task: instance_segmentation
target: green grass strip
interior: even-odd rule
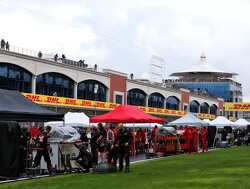
[[[0,188],[36,189],[47,188],[51,189],[92,188],[98,189],[127,188],[152,188],[156,189],[163,188],[218,188],[233,189],[250,188],[250,147],[242,146],[238,147],[234,147],[217,150],[204,153],[179,156],[139,163],[131,165],[129,174],[124,173],[102,174],[73,174],[47,178],[24,181],[0,185]]]

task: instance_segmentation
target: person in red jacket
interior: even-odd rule
[[[200,133],[202,137],[203,152],[202,150],[203,153],[205,149],[207,153],[208,151],[208,150],[206,146],[206,139],[208,131],[205,129],[205,127],[203,127],[203,128],[200,132]]]
[[[187,126],[185,126],[184,136],[186,136],[187,142],[187,146],[188,154],[191,154],[192,150],[192,134],[191,129]]]
[[[138,154],[138,146],[137,143],[138,145],[138,140],[136,136],[135,138],[135,135],[133,131],[131,130],[130,130],[133,136],[133,139],[131,143],[130,148],[131,155],[134,155],[134,153]]]
[[[192,130],[193,140],[194,148],[195,152],[193,153],[198,153],[198,131],[195,125]]]
[[[146,134],[145,130],[140,128],[138,132],[138,136],[137,134],[138,139],[140,142],[140,149],[143,153],[145,149]]]
[[[156,124],[152,132],[151,137],[152,143],[154,143],[155,139],[156,133],[158,129],[157,125]]]

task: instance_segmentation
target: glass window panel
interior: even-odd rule
[[[171,96],[172,97],[168,97],[166,101],[166,109],[179,110],[179,105],[180,101],[177,97]]]
[[[30,93],[31,91],[32,81],[31,83],[32,74],[29,73],[29,72],[22,68],[18,66],[12,64],[6,63],[0,63],[0,88],[14,90],[18,90],[21,92],[25,92]]]
[[[99,82],[94,80],[85,80],[87,81],[83,81],[78,84],[78,94],[77,92],[78,99],[93,100],[99,101],[106,102],[106,86]],[[98,84],[98,89],[96,94],[95,95],[94,90],[95,84]]]
[[[138,89],[131,89],[131,90],[127,92],[127,104],[129,105],[144,106],[145,106],[146,102],[146,95],[142,90]]]
[[[53,92],[57,92],[57,96],[62,97],[66,97],[73,98],[74,96],[74,81],[72,80],[68,77],[62,74],[58,73],[51,72],[49,73],[45,73],[37,76],[36,81],[36,93],[39,94],[48,95],[53,96]]]

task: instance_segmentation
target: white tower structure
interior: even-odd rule
[[[165,78],[165,61],[164,59],[159,57],[155,55],[152,55],[150,62],[149,69],[149,76],[150,82],[157,82],[161,83]]]

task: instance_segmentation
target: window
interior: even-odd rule
[[[210,94],[221,97],[229,101],[230,99],[230,91],[232,87],[232,84],[226,83],[192,83],[180,84],[176,83],[176,85],[188,88],[193,90],[195,89],[199,89],[203,91],[204,92],[205,90]],[[240,90],[242,89],[237,89]]]
[[[121,95],[116,95],[116,97],[115,102],[119,104],[122,104],[122,100],[123,96]]]
[[[161,108],[163,108],[164,97],[160,94],[158,93],[154,93],[150,95],[149,94],[148,103],[148,107]]]
[[[4,63],[0,63],[0,88],[5,89],[13,90],[17,90],[21,92],[31,93],[32,79],[32,74],[27,71],[21,67],[12,64]]]
[[[188,106],[186,105],[184,105],[184,111],[187,112],[188,110]]]
[[[217,113],[218,109],[216,105],[213,104],[210,108],[210,114],[217,115]]]
[[[93,100],[99,101],[106,102],[106,86],[100,82],[95,80],[85,80],[87,81],[83,81],[78,84],[78,90],[77,97],[78,99]],[[96,84],[98,85],[98,89],[96,94],[94,93],[94,89]]]
[[[138,89],[132,89],[128,91],[127,94],[127,103],[128,105],[141,106],[146,106],[146,95],[142,90]]]
[[[200,107],[200,113],[208,114],[209,112],[208,113],[209,105],[206,103],[202,103]]]
[[[54,92],[57,92],[57,96],[61,97],[65,97],[74,98],[74,81],[72,80],[68,77],[62,74],[58,73],[50,72],[51,73],[46,73],[38,75],[36,79],[36,92],[37,94],[48,95],[52,96]]]
[[[199,113],[199,103],[196,101],[191,101],[190,104],[190,112]]]
[[[166,109],[177,110],[179,110],[179,101],[180,103],[179,99],[173,96],[169,97],[166,99]]]

